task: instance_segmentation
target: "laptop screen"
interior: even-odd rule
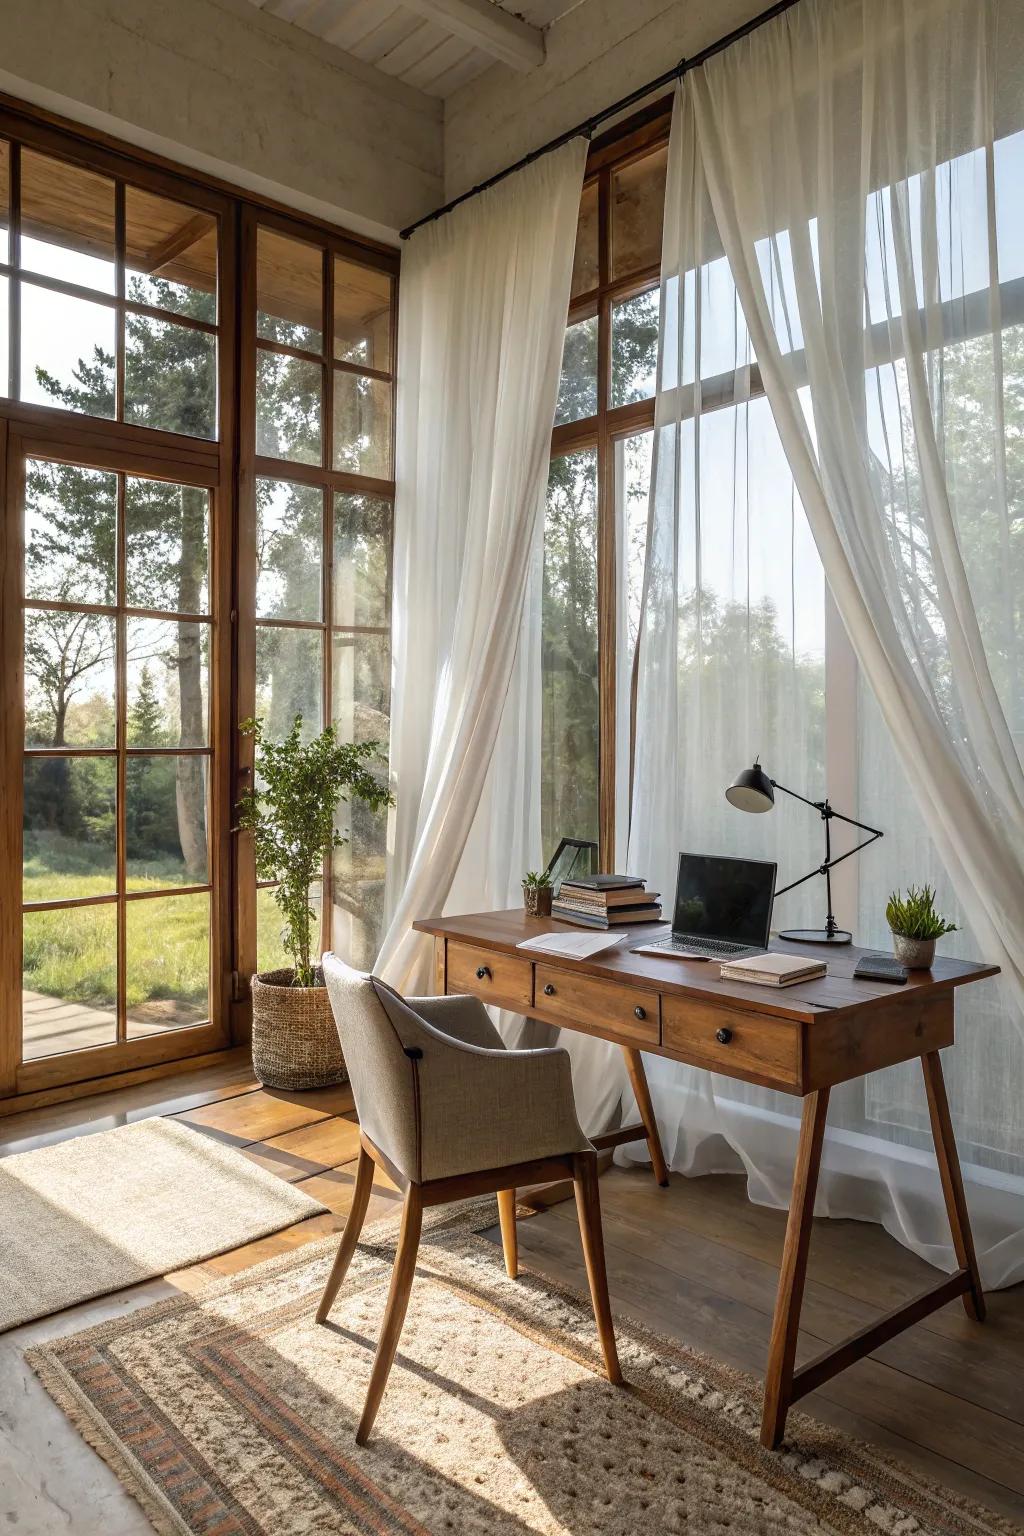
[[[768,943],[777,865],[771,862],[680,853],[673,927],[673,934],[711,938],[765,948]]]

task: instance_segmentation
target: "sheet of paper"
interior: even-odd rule
[[[594,932],[555,933],[545,934],[519,943],[516,948],[581,959],[589,958],[620,942],[624,934],[600,931]]]

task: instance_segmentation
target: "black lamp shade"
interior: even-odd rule
[[[757,762],[751,768],[743,770],[725,792],[727,800],[736,808],[746,812],[761,813],[771,810],[774,804],[774,791],[771,781]]]

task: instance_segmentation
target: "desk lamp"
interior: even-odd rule
[[[825,858],[821,864],[804,876],[775,892],[776,898],[817,875],[824,875],[826,882],[827,915],[824,929],[797,929],[780,933],[781,939],[799,942],[841,945],[851,943],[852,933],[838,928],[832,909],[830,872],[833,867],[883,836],[883,832],[835,811],[826,799],[819,802],[811,801],[771,779],[756,759],[753,766],[742,771],[724,793],[727,799],[735,808],[752,813],[765,813],[774,807],[774,793],[777,789],[819,812],[825,828]],[[830,823],[833,818],[871,834],[863,841],[837,858],[831,856]]]

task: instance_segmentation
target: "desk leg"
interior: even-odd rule
[[[829,1088],[822,1088],[804,1097],[793,1185],[768,1358],[760,1443],[771,1450],[779,1445],[784,1435],[787,1412],[790,1405],[800,1314],[805,1283],[815,1195],[818,1178],[829,1096]]]
[[[970,1276],[970,1287],[963,1292],[962,1299],[968,1316],[979,1322],[985,1319],[986,1309],[975,1251],[939,1052],[933,1051],[921,1057],[925,1081],[933,1138],[945,1202],[958,1266]]]
[[[645,1131],[653,1171],[659,1186],[667,1187],[669,1179],[645,1071],[640,1051],[622,1046],[631,1084]]]

